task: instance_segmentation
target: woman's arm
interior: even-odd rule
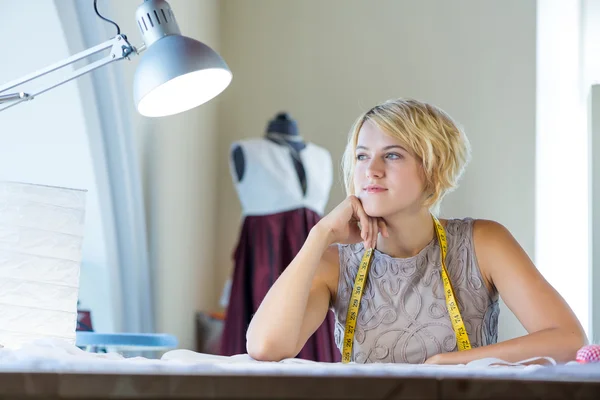
[[[265,361],[276,361],[297,356],[308,339],[323,322],[326,316],[332,296],[336,292],[339,273],[339,258],[337,246],[330,246],[334,243],[357,243],[363,240],[366,246],[374,247],[379,233],[388,236],[387,229],[383,221],[367,216],[359,199],[355,196],[349,196],[312,228],[302,248],[270,289],[252,319],[247,332],[247,351],[252,358]]]
[[[452,364],[460,364],[487,357],[494,357],[510,362],[515,362],[534,357],[543,356],[551,357],[560,363],[575,360],[577,350],[588,342],[582,327],[574,314],[562,297],[541,275],[525,252],[505,227],[493,221],[477,220],[474,225],[473,237],[476,256],[482,273],[489,282],[496,287],[500,295],[509,308],[528,331],[527,335],[495,344],[465,351],[440,354],[429,359],[427,363]]]
[[[262,361],[278,361],[285,358],[296,357],[308,339],[324,321],[328,311],[332,293],[337,285],[339,270],[339,263],[337,246],[328,246],[327,233],[317,227],[312,229],[302,248],[292,262],[284,271],[270,289],[252,319],[247,332],[247,352],[254,359]]]

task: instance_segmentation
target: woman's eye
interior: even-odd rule
[[[364,154],[359,154],[356,156],[356,160],[360,161],[366,159],[366,155]]]
[[[386,154],[385,158],[394,160],[402,158],[402,156],[400,154],[396,153],[390,153]]]

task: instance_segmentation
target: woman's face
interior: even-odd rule
[[[425,184],[421,161],[412,153],[408,151],[405,145],[399,140],[386,134],[371,121],[367,121],[362,126],[359,133],[355,156],[354,182],[355,194],[361,201],[366,213],[372,217],[388,217],[402,211],[419,211],[423,205]]]

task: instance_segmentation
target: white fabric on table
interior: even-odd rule
[[[466,377],[518,379],[547,379],[559,381],[580,380],[600,381],[600,363],[583,365],[573,362],[562,365],[524,365],[507,363],[501,360],[490,358],[475,361],[465,365],[444,366],[434,365],[390,364],[357,364],[325,363],[296,359],[287,359],[280,362],[262,362],[254,360],[246,354],[242,354],[229,357],[205,354],[180,349],[167,352],[159,359],[151,359],[140,357],[127,358],[117,353],[88,353],[64,341],[44,339],[18,349],[0,349],[0,372],[26,372],[152,374],[255,375],[344,376],[415,377],[433,377],[437,378]]]

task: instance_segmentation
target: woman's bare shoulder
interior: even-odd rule
[[[499,260],[509,253],[524,252],[509,230],[505,226],[495,220],[477,219],[473,220],[473,244],[478,264],[487,286],[490,288],[494,286],[493,282],[494,268],[499,264]]]

